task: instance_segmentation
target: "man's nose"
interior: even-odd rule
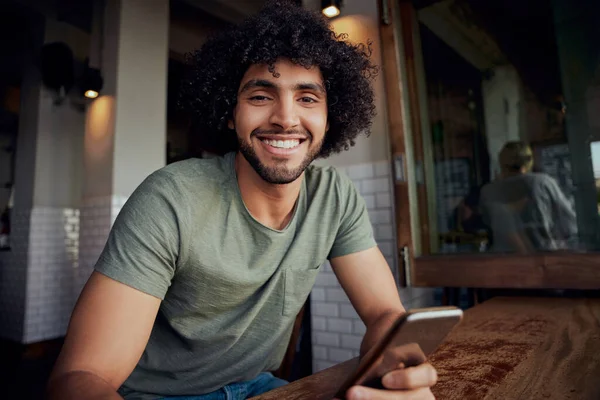
[[[283,130],[288,130],[297,127],[299,124],[299,118],[295,102],[293,98],[284,98],[286,99],[281,99],[274,105],[272,113],[270,119],[270,123],[279,127]]]

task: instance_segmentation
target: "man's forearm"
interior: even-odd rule
[[[74,371],[51,379],[48,386],[47,397],[50,400],[77,400],[81,399],[96,400],[124,400],[107,381],[92,373],[84,371]]]
[[[397,319],[401,315],[406,311],[402,308],[397,310],[391,310],[381,314],[380,316],[372,321],[366,322],[367,330],[361,344],[360,354],[361,358],[387,333],[391,326]]]

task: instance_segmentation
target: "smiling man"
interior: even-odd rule
[[[240,399],[256,395],[287,383],[269,373],[279,367],[288,344],[295,317],[307,299],[321,265],[328,259],[339,281],[367,328],[361,351],[366,352],[404,310],[387,263],[375,243],[365,205],[349,179],[330,168],[310,166],[313,160],[347,149],[359,133],[368,132],[374,112],[371,78],[376,74],[368,46],[350,44],[332,32],[322,17],[284,2],[271,2],[258,14],[241,25],[210,39],[192,58],[190,77],[183,89],[182,104],[194,114],[193,128],[206,147],[224,155],[213,159],[193,159],[169,165],[148,177],[131,196],[116,220],[105,247],[73,313],[65,343],[48,385],[51,399],[193,399],[197,400]],[[436,371],[428,364],[388,372],[381,380],[387,391],[355,386],[347,393],[350,399],[432,399],[430,388],[436,381]]]
[[[323,85],[323,76],[317,67],[302,68],[287,59],[281,58],[273,66],[278,78],[274,78],[267,65],[252,65],[245,74],[238,94],[237,105],[233,112],[233,118],[228,121],[228,128],[236,131],[238,139],[238,148],[243,158],[266,183],[278,185],[289,184],[298,180],[309,165],[321,152],[325,133],[328,129],[327,116],[327,95]]]

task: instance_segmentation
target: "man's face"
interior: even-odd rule
[[[229,127],[236,130],[240,152],[264,181],[274,184],[286,184],[295,181],[319,154],[328,125],[327,120],[327,100],[321,73],[318,67],[308,69],[294,64],[287,60],[280,60],[273,65],[279,77],[275,78],[266,65],[252,65],[242,78],[238,91],[238,97],[232,121],[229,121]]]

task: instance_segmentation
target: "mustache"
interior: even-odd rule
[[[300,130],[296,129],[290,130],[285,130],[271,129],[267,130],[261,129],[256,129],[252,131],[250,136],[263,135],[301,135],[306,137],[312,139],[312,134],[307,130]]]

